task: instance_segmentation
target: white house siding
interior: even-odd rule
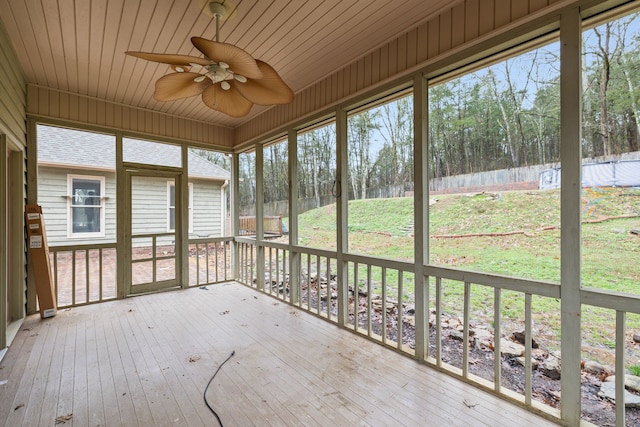
[[[134,201],[133,214],[132,230],[134,234],[141,234],[164,233],[168,231],[168,201],[167,180],[155,178],[141,177],[135,177],[135,184],[132,189],[132,197]],[[221,236],[221,227],[220,196],[222,181],[193,180],[193,233],[190,233],[190,237]],[[166,243],[165,239],[157,243]]]
[[[38,171],[38,200],[43,209],[48,241],[50,246],[93,244],[100,243],[111,243],[116,241],[116,190],[115,173],[107,171],[96,171],[39,166]],[[105,178],[105,236],[88,238],[68,238],[68,174],[75,175],[82,175]],[[168,231],[168,205],[167,180],[147,177],[135,177],[135,185],[132,189],[132,195],[134,200],[133,229],[134,234],[164,233]],[[193,180],[193,231],[189,237],[216,237],[222,235],[221,189],[222,181]]]
[[[195,180],[190,180],[193,184],[193,230],[192,237],[217,237],[222,235],[222,228],[221,181]]]
[[[75,169],[38,166],[38,202],[42,207],[49,246],[58,246],[109,243],[116,242],[116,190],[115,173],[107,171],[94,171],[83,169]],[[105,178],[105,189],[104,194],[106,198],[104,202],[105,216],[104,226],[105,230],[104,237],[79,238],[69,237],[68,222],[68,175],[81,175]]]

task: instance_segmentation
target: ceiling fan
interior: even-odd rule
[[[147,60],[171,65],[173,72],[158,79],[155,85],[154,99],[161,101],[170,101],[193,96],[201,95],[203,101],[208,107],[233,117],[242,117],[248,114],[254,104],[265,105],[285,104],[293,101],[294,95],[292,91],[273,68],[265,62],[255,59],[244,50],[231,44],[219,42],[219,20],[227,15],[227,8],[218,0],[206,0],[204,12],[213,16],[216,23],[215,41],[193,36],[190,41],[205,57],[185,55],[128,51],[124,54]]]

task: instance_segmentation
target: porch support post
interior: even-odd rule
[[[181,288],[189,288],[189,215],[188,213],[189,209],[188,172],[188,157],[189,149],[187,145],[183,144],[181,148],[182,160],[182,172],[179,178],[179,183],[175,182],[176,188],[180,185],[180,193],[176,192],[176,196],[180,195],[180,216],[176,216],[176,221],[180,219],[180,241],[179,247],[180,251],[178,255],[180,258],[178,264],[182,266],[180,274],[177,278],[181,283]]]
[[[239,154],[235,151],[231,157],[231,164],[230,197],[230,229],[231,235],[235,237],[239,235]],[[231,240],[231,251],[232,255],[231,260],[231,272],[234,280],[239,280],[239,245],[235,243],[235,240]]]
[[[8,268],[7,264],[9,247],[9,243],[6,238],[9,225],[7,200],[8,194],[7,182],[6,179],[9,173],[9,169],[7,159],[8,148],[6,135],[0,133],[0,179],[3,181],[0,184],[0,237],[0,267],[0,318],[3,322],[0,326],[0,352],[7,347],[7,333],[6,329],[7,323],[7,303],[8,287],[13,285],[8,276]]]
[[[561,81],[561,252],[561,347],[562,360],[561,381],[562,398],[561,403],[561,418],[568,425],[576,425],[580,424],[581,403],[580,388],[581,374],[580,370],[581,348],[581,303],[580,298],[581,276],[581,135],[582,128],[581,117],[582,106],[581,91],[581,20],[578,6],[563,12],[561,16],[560,35],[561,49],[560,53]]]
[[[347,149],[348,145],[347,132],[347,115],[345,110],[338,108],[336,114],[336,141],[337,151],[336,184],[337,198],[336,202],[337,224],[337,265],[338,323],[341,327],[347,325],[348,308],[348,263],[345,259],[345,254],[348,250],[348,229],[347,225],[348,201],[348,184],[346,174],[348,169],[347,158]]]
[[[264,237],[264,170],[264,147],[261,143],[256,143],[255,148],[256,197],[255,204],[256,230],[256,272],[255,285],[261,290],[265,290],[265,272]],[[272,285],[268,284],[269,288]]]
[[[38,167],[37,136],[36,121],[32,118],[27,118],[27,204],[38,204],[37,194],[38,184]],[[27,255],[28,259],[27,288],[27,306],[26,310],[27,314],[31,314],[36,313],[36,295],[35,280],[31,266],[30,255]]]
[[[131,215],[129,209],[130,203],[126,198],[127,191],[126,174],[123,162],[123,132],[115,132],[115,151],[116,157],[115,161],[116,169],[116,228],[117,244],[116,257],[117,261],[116,268],[116,294],[118,299],[124,298],[126,294],[125,289],[129,289],[131,282],[131,278],[128,273],[130,270],[130,257],[126,256],[128,242],[127,238]]]
[[[421,72],[414,76],[414,90],[413,94],[414,110],[414,220],[415,227],[414,240],[414,270],[415,292],[415,359],[422,361],[428,356],[428,334],[429,330],[428,301],[429,296],[428,279],[424,273],[424,266],[429,263],[428,240],[429,213],[428,208],[429,195],[428,190],[428,88],[427,81]]]
[[[298,244],[298,199],[299,189],[297,147],[297,133],[295,129],[290,129],[288,133],[288,178],[289,182],[288,201],[289,199],[288,214],[289,222],[288,226],[289,232],[289,251],[290,255],[289,260],[290,264],[289,269],[289,290],[290,302],[293,304],[299,304],[300,276],[300,269],[301,257],[299,251],[296,249]]]

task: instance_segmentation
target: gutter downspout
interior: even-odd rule
[[[221,236],[225,236],[227,220],[227,215],[226,196],[225,198],[226,192],[226,188],[227,188],[229,184],[229,180],[225,180],[223,185],[221,187],[221,204],[222,208],[221,229]]]

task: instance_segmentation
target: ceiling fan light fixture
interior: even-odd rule
[[[295,95],[274,69],[266,63],[255,59],[248,53],[235,45],[219,42],[220,19],[232,17],[236,10],[227,0],[201,0],[201,11],[215,20],[216,31],[214,41],[195,36],[190,39],[195,48],[205,56],[199,57],[187,55],[150,53],[146,52],[124,52],[128,55],[151,61],[168,64],[174,72],[161,77],[156,83],[155,99],[159,101],[169,101],[192,96],[201,95],[203,103],[213,109],[233,117],[242,117],[248,114],[254,104],[263,105],[272,105],[290,103]]]
[[[232,74],[224,68],[217,64],[213,64],[208,66],[206,75],[215,83],[220,82],[226,79]]]

